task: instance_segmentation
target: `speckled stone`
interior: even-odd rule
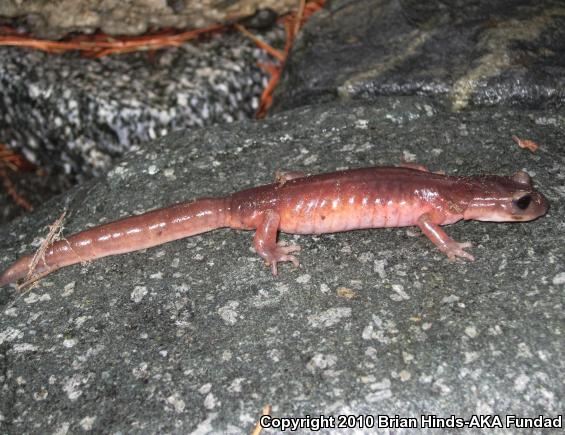
[[[255,113],[267,76],[256,66],[257,62],[267,60],[267,55],[241,34],[233,33],[219,36],[207,42],[185,44],[177,48],[169,48],[152,53],[140,52],[129,54],[108,56],[101,59],[87,59],[75,54],[55,55],[37,51],[0,46],[0,139],[52,174],[65,173],[72,180],[81,180],[104,172],[114,160],[138,144],[165,135],[174,130],[233,121],[250,117]],[[266,39],[275,43],[282,33],[276,30],[265,35]]]
[[[371,165],[394,164],[403,157],[452,174],[529,172],[552,204],[548,215],[534,222],[506,224],[467,222],[445,227],[455,240],[472,242],[476,262],[450,262],[414,229],[379,229],[318,236],[281,235],[281,240],[302,245],[300,269],[284,263],[276,279],[251,248],[252,233],[228,230],[217,231],[138,252],[65,268],[47,277],[25,295],[18,296],[9,288],[0,289],[0,431],[14,433],[77,433],[83,431],[122,433],[249,433],[265,404],[273,404],[273,417],[360,415],[413,417],[420,421],[421,415],[469,418],[474,415],[558,416],[564,409],[563,295],[565,290],[565,156],[562,140],[565,117],[545,112],[484,109],[452,114],[422,97],[380,98],[377,104],[362,102],[295,109],[262,122],[242,122],[172,134],[141,146],[101,179],[79,186],[32,214],[0,229],[0,270],[24,252],[36,247],[46,226],[68,208],[64,234],[160,206],[197,197],[223,194],[273,180],[276,168],[316,172]],[[514,145],[511,134],[535,140],[541,146],[535,155]],[[491,433],[517,433],[515,429],[498,428]],[[429,428],[417,433],[438,433]]]

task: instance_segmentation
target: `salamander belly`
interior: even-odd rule
[[[414,200],[393,199],[372,195],[337,195],[332,198],[313,198],[298,200],[291,207],[287,207],[279,212],[281,217],[280,229],[285,232],[300,234],[312,233],[316,234],[336,232],[367,228],[392,227],[412,226],[417,224],[417,220],[420,215],[426,212],[428,207],[423,207],[420,201]]]

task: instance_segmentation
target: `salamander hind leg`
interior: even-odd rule
[[[273,275],[277,276],[277,263],[287,261],[292,262],[295,267],[299,267],[299,262],[295,256],[290,254],[294,252],[300,251],[300,246],[296,245],[285,246],[276,242],[277,234],[280,222],[280,218],[279,214],[272,210],[264,211],[260,224],[257,227],[253,242],[256,251],[266,262],[271,268]]]
[[[418,217],[418,225],[424,234],[437,246],[439,250],[446,254],[450,260],[455,260],[456,257],[460,257],[465,258],[471,261],[474,261],[474,257],[463,249],[473,247],[470,242],[459,243],[454,240],[445,233],[438,224],[434,223],[430,215],[426,213]]]

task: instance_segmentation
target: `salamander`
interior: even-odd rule
[[[224,197],[204,198],[151,211],[141,215],[129,217],[86,230],[57,241],[50,245],[31,273],[43,276],[67,265],[147,248],[224,227],[242,230],[255,230],[253,244],[256,251],[271,268],[273,274],[277,276],[277,262],[289,262],[299,266],[295,253],[301,249],[298,245],[285,245],[276,242],[278,232],[298,234],[320,234],[370,228],[418,226],[431,241],[452,260],[458,257],[473,261],[474,257],[464,249],[472,247],[470,242],[459,243],[448,236],[441,227],[462,220],[505,222],[521,222],[534,220],[547,212],[549,205],[545,197],[534,189],[531,178],[526,172],[520,171],[511,176],[486,175],[470,176],[455,176],[429,172],[423,167],[378,167],[346,170],[309,176],[299,172],[279,174],[274,183],[239,191]],[[33,254],[29,254],[19,259],[6,270],[0,278],[0,286],[30,275]]]

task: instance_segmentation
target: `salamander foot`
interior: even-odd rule
[[[457,257],[465,258],[470,261],[474,261],[475,260],[474,256],[464,250],[466,248],[472,248],[472,242],[465,242],[461,243],[453,241],[447,244],[444,251],[448,257],[449,261],[455,261]]]
[[[299,267],[299,262],[297,258],[293,255],[288,255],[294,252],[298,252],[301,249],[299,245],[291,245],[285,246],[277,243],[277,247],[271,252],[267,253],[264,257],[267,264],[271,266],[271,269],[274,276],[278,275],[277,264],[279,262],[283,262],[287,261],[292,263],[295,267]]]

